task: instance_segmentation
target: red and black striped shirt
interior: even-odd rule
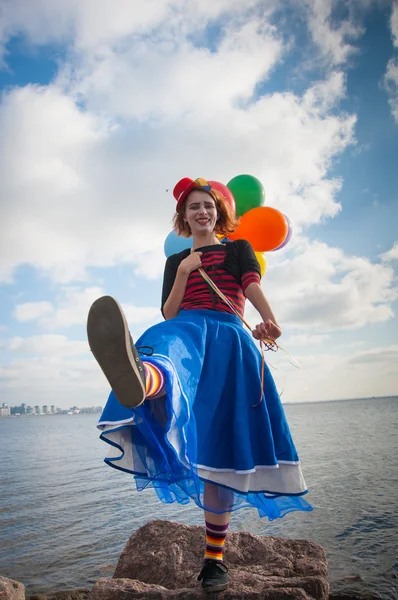
[[[202,265],[204,270],[222,292],[232,301],[239,313],[243,316],[245,303],[245,297],[244,293],[248,285],[253,282],[260,283],[260,268],[254,252],[249,242],[245,240],[237,240],[237,241],[197,248],[202,254]],[[210,287],[196,269],[189,275],[184,296],[180,309],[185,310],[191,310],[208,309],[231,313],[232,311]],[[171,256],[167,259],[164,274],[162,300],[162,309],[172,289],[179,264],[189,255],[190,250],[186,250]]]

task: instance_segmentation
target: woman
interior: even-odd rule
[[[253,341],[266,337],[276,340],[281,334],[281,330],[260,286],[260,268],[250,244],[244,240],[221,243],[217,236],[228,236],[238,225],[223,197],[204,180],[184,178],[173,189],[177,203],[174,224],[178,234],[193,238],[192,251],[186,250],[167,258],[163,282],[162,311],[165,321],[147,330],[134,346],[121,307],[110,297],[99,298],[91,307],[88,319],[88,335],[90,346],[113,390],[98,424],[102,431],[101,438],[111,445],[111,454],[105,461],[112,466],[134,474],[138,491],[153,485],[161,501],[188,503],[191,497],[205,512],[206,542],[203,567],[198,578],[206,592],[223,591],[228,585],[228,570],[223,561],[223,548],[232,511],[245,506],[256,507],[260,515],[273,519],[295,510],[312,510],[311,506],[301,497],[307,492],[296,452],[274,382],[266,365],[263,383],[261,377],[262,361],[260,352]],[[243,328],[239,315],[243,316],[245,298],[249,299],[262,317],[251,334]],[[202,276],[202,268],[227,298],[226,303]]]

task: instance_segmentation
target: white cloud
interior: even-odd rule
[[[283,390],[283,402],[332,400],[342,398],[357,398],[364,397],[396,395],[398,383],[398,346],[377,347],[369,351],[359,351],[350,353],[344,348],[337,354],[319,351],[313,354],[305,353],[306,348],[302,348],[304,353],[295,355],[301,365],[301,369],[286,369],[280,368],[277,372],[271,371],[276,379],[279,390]]]
[[[394,57],[389,60],[384,78],[384,86],[388,95],[388,100],[394,120],[398,124],[398,59]],[[392,9],[390,21],[390,25],[393,42],[395,48],[398,48],[398,3],[394,0],[392,4]]]
[[[255,14],[261,15],[264,20],[270,20],[271,14],[284,4],[273,0],[192,0],[183,4],[178,0],[156,0],[156,4],[143,0],[119,0],[116,8],[113,0],[67,0],[54,0],[50,2],[43,0],[14,0],[2,4],[2,18],[0,22],[0,57],[9,38],[16,35],[23,35],[32,45],[57,44],[68,44],[77,55],[96,55],[125,44],[133,35],[141,38],[163,36],[172,46],[188,36],[196,40],[206,36],[206,27],[210,24],[223,26],[227,23],[243,22]],[[375,4],[375,0],[351,0],[347,7],[349,15],[336,23],[334,11],[338,5],[337,0],[306,0],[305,5],[309,29],[324,59],[333,65],[343,64],[355,50],[353,43],[364,30],[359,24],[360,19],[369,7]],[[393,34],[396,30],[396,8],[390,17]],[[299,10],[297,3],[291,2],[292,10]]]
[[[383,262],[389,262],[394,260],[398,260],[398,242],[395,242],[392,248],[388,251],[384,253],[380,256]]]
[[[318,346],[322,345],[326,342],[332,338],[329,334],[319,335],[313,335],[305,333],[289,335],[286,341],[282,341],[282,346],[286,343],[289,347],[293,346],[300,347],[307,347]]]
[[[235,103],[249,100],[253,94],[256,84],[264,80],[281,55],[283,46],[277,35],[277,29],[254,16],[243,23],[233,21],[224,27],[223,35],[215,51],[202,46],[198,47],[180,33],[172,36],[169,27],[174,28],[172,23],[149,39],[133,38],[123,50],[110,48],[91,56],[84,56],[78,65],[67,65],[57,82],[77,98],[82,98],[92,110],[99,111],[105,110],[122,117],[142,119],[179,118],[189,111],[205,114],[208,110],[221,112]]]
[[[110,390],[108,383],[93,359],[72,359],[59,356],[55,357],[41,356],[28,359],[16,359],[0,367],[0,388],[3,401],[10,405],[18,405],[21,401],[31,405],[40,404],[55,404],[63,409],[73,405],[86,406],[103,405]]]
[[[50,3],[45,0],[14,0],[2,4],[2,19],[0,23],[0,42],[4,43],[12,36],[24,34],[31,44],[43,45],[49,43],[69,43],[79,52],[91,53],[122,42],[132,35],[143,36],[156,33],[165,23],[170,33],[175,37],[197,32],[205,28],[210,20],[215,20],[225,15],[232,18],[251,9],[257,5],[261,6],[263,12],[278,7],[275,2],[260,0],[193,0],[188,3],[182,3],[178,0],[156,0],[156,3],[145,0],[118,0],[117,7],[112,0],[103,0],[99,3],[95,0],[54,0]]]
[[[107,124],[80,110],[72,101],[53,86],[45,88],[28,86],[6,95],[0,108],[0,128],[3,134],[0,140],[0,196],[4,204],[2,209],[0,278],[9,282],[13,269],[19,264],[30,264],[49,273],[59,282],[86,279],[86,266],[109,266],[119,262],[127,262],[154,248],[153,238],[159,236],[160,226],[151,222],[152,217],[147,206],[139,200],[139,189],[144,186],[144,176],[140,177],[141,163],[132,170],[127,157],[121,158],[119,165],[113,146],[118,141],[112,138]],[[157,196],[160,191],[156,183],[152,182],[153,187]],[[125,174],[123,182],[119,183],[119,171]],[[134,156],[130,153],[129,159],[134,162]],[[133,186],[134,172],[137,177]]]
[[[85,323],[87,318],[88,311],[92,303],[99,297],[104,295],[104,291],[100,288],[94,287],[83,289],[72,287],[68,288],[60,288],[60,296],[57,305],[46,301],[42,302],[33,302],[17,304],[14,311],[14,315],[17,320],[23,322],[32,321],[36,321],[38,326],[47,329],[55,330]]]
[[[141,0],[119,0],[117,11],[111,0],[105,0],[99,3],[92,0],[67,0],[54,0],[50,3],[45,0],[13,0],[2,4],[2,33],[1,37],[5,42],[11,36],[22,34],[33,44],[41,45],[58,42],[75,42],[78,47],[87,48],[113,42],[128,35],[132,32],[155,26],[166,16],[167,1],[157,0],[156,11],[152,4]]]
[[[289,214],[296,227],[316,222],[325,217],[334,216],[340,207],[335,198],[341,183],[326,177],[333,158],[353,142],[354,116],[331,116],[328,111],[330,104],[324,101],[328,94],[336,100],[345,93],[340,74],[334,74],[324,82],[319,82],[301,98],[291,93],[266,95],[244,107],[234,106],[235,89],[228,90],[229,100],[220,112],[217,98],[213,107],[203,112],[187,98],[180,104],[179,115],[140,124],[134,119],[110,126],[110,115],[101,118],[83,110],[55,86],[42,87],[32,86],[12,91],[4,97],[0,110],[0,127],[3,133],[0,142],[0,196],[5,204],[2,211],[0,277],[4,281],[10,281],[14,268],[21,264],[29,264],[49,274],[59,283],[86,280],[88,267],[131,263],[136,272],[151,278],[159,276],[163,267],[162,244],[171,227],[174,202],[170,191],[177,180],[185,175],[200,176],[226,181],[240,172],[251,172],[264,181],[267,193],[267,202]],[[160,89],[150,81],[144,91],[161,104],[163,95],[169,93],[167,81],[159,80]],[[110,91],[115,97],[123,96],[123,90],[115,86]],[[214,79],[207,79],[209,89],[218,82],[219,74],[213,74]],[[198,87],[195,103],[201,95]]]
[[[143,39],[160,35],[169,39],[170,45],[189,36],[198,39],[206,35],[206,27],[211,23],[241,21],[247,18],[257,6],[264,17],[278,8],[278,4],[270,0],[194,0],[182,4],[179,0],[156,0],[156,3],[145,0],[118,0],[116,8],[113,0],[103,0],[99,3],[95,0],[55,0],[51,3],[44,0],[14,0],[2,4],[2,18],[0,22],[0,59],[7,60],[5,45],[11,37],[22,35],[31,45],[60,44],[67,44],[75,54],[93,55],[124,44],[134,36]]]
[[[333,11],[338,3],[334,0],[306,0],[306,4],[308,12],[308,26],[315,44],[318,46],[322,58],[327,61],[330,65],[335,66],[342,65],[358,49],[351,43],[361,36],[364,30],[357,22],[354,15],[349,10],[349,15],[346,19],[340,20],[337,24],[333,19]],[[356,2],[351,2],[348,8],[352,9],[356,8]],[[369,3],[361,0],[363,9]]]
[[[281,326],[291,333],[300,333],[323,335],[342,330],[359,328],[374,323],[383,323],[393,317],[392,302],[398,298],[393,269],[385,264],[374,264],[364,258],[345,255],[341,249],[328,247],[325,243],[315,242],[311,243],[302,239],[296,249],[293,258],[269,257],[269,269],[263,281],[263,287]],[[248,314],[253,321],[255,316],[249,307]],[[276,264],[272,265],[274,259]]]
[[[28,302],[21,304],[16,304],[14,311],[14,315],[17,320],[21,322],[27,322],[36,320],[40,320],[49,316],[54,313],[54,309],[52,303],[47,301],[41,301],[37,302]]]
[[[146,251],[135,257],[133,272],[136,276],[152,280],[159,278],[163,275],[164,267],[164,240],[161,239],[153,240],[153,246],[150,250]]]
[[[124,304],[122,308],[125,313],[129,325],[134,326],[134,325],[151,324],[155,323],[163,319],[161,315],[159,307],[141,307],[128,304]]]
[[[394,120],[398,124],[398,58],[393,58],[389,60],[387,66],[387,70],[384,79],[385,88],[387,92],[388,96],[388,100]]]
[[[14,353],[28,355],[52,357],[67,357],[88,354],[89,350],[87,342],[70,340],[65,335],[48,334],[46,335],[37,335],[26,338],[18,337],[14,337],[0,342],[0,348],[9,352]]]
[[[346,95],[346,85],[345,76],[342,71],[333,71],[327,80],[316,83],[308,89],[303,98],[304,104],[311,110],[318,110],[322,113],[334,107],[336,103],[343,99]]]
[[[44,302],[33,302],[17,304],[14,311],[14,315],[17,320],[22,322],[35,321],[39,327],[49,330],[55,330],[70,327],[74,325],[82,325],[86,323],[88,311],[92,303],[98,298],[104,295],[104,290],[96,287],[82,289],[74,287],[64,287],[60,289],[59,297],[56,303]],[[151,324],[162,318],[158,307],[136,306],[125,303],[122,307],[131,326],[146,324]],[[37,339],[43,343],[48,343],[52,340],[55,345],[57,340],[64,340],[63,336],[41,336]],[[13,343],[24,347],[22,341]]]
[[[370,364],[374,366],[377,364],[383,365],[386,370],[391,370],[398,374],[398,345],[392,345],[387,347],[378,347],[358,353],[347,360],[348,365],[353,365],[353,366]]]
[[[390,24],[393,40],[394,46],[398,48],[398,4],[396,0],[393,0],[392,7],[392,11],[391,15]]]

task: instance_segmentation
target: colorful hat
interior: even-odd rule
[[[202,189],[207,192],[210,192],[211,186],[207,181],[201,178],[194,180],[186,177],[180,180],[175,186],[173,190],[173,194],[177,202],[176,211],[178,212],[187,196],[193,189]]]

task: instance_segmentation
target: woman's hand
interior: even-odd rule
[[[182,260],[178,268],[178,270],[182,273],[187,276],[193,271],[197,269],[202,266],[201,257],[203,252],[192,252],[189,256]]]
[[[275,340],[281,336],[282,332],[279,326],[269,319],[267,321],[262,323],[258,324],[252,332],[253,337],[257,340],[259,340],[265,337],[272,339],[270,340]]]

